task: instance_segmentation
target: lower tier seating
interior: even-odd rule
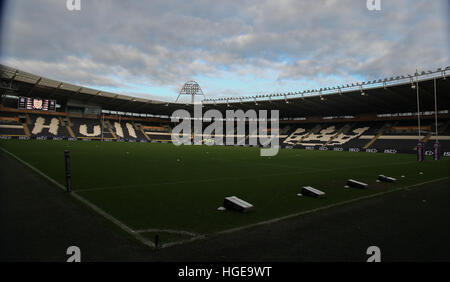
[[[0,138],[71,139],[99,140],[120,141],[171,142],[172,129],[176,124],[139,121],[125,118],[121,119],[79,118],[44,114],[29,114],[5,112],[0,112]],[[390,150],[402,153],[414,153],[418,142],[418,128],[413,120],[394,121],[381,121],[330,123],[281,124],[278,138],[280,146],[287,148],[315,149],[364,151],[368,150],[382,152],[386,150]],[[226,137],[230,137],[236,145],[239,140],[244,140],[246,145],[250,145],[250,139],[256,137],[258,146],[264,146],[266,141],[261,138],[270,135],[270,130],[266,132],[260,132],[246,128],[244,134],[238,139],[238,132],[226,133],[224,125],[222,135],[225,141]],[[432,151],[436,138],[436,127],[432,120],[424,120],[421,127],[421,134],[426,150]],[[450,120],[440,120],[437,127],[442,153],[450,152]],[[203,129],[207,127],[209,123],[204,123]]]

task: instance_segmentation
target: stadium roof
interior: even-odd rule
[[[448,110],[450,103],[449,95],[450,85],[450,67],[433,71],[423,72],[412,75],[394,77],[349,85],[298,92],[246,97],[235,97],[203,100],[204,110],[215,109],[222,111],[241,109],[245,111],[250,109],[259,110],[280,110],[280,117],[335,116],[353,115],[365,113],[386,113],[413,112],[417,111],[416,89],[412,86],[418,81],[419,87],[421,111],[434,111],[434,79],[437,83],[438,110]],[[5,94],[56,99],[58,103],[63,104],[70,99],[78,100],[88,104],[100,105],[104,109],[116,111],[160,115],[171,115],[173,111],[180,109],[193,110],[193,104],[167,102],[128,96],[89,88],[46,78],[2,65],[0,65],[1,88]]]

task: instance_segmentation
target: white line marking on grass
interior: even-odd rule
[[[251,178],[260,178],[262,175],[255,175],[253,176],[246,176],[238,177],[240,176],[232,177],[224,177],[207,179],[185,180],[178,181],[164,182],[148,184],[126,185],[109,186],[103,187],[98,187],[81,189],[77,189],[78,192],[88,192],[106,190],[126,189],[131,188],[150,188],[155,186],[175,184],[199,183],[204,182],[226,181],[227,180],[235,180]],[[263,175],[266,176],[277,176],[291,174],[293,173],[276,173],[278,174]]]
[[[86,205],[99,214],[123,230],[130,234],[142,243],[148,246],[153,247],[155,246],[154,243],[146,239],[126,225],[105,211],[100,208],[81,196],[72,191],[70,195],[79,201]],[[65,191],[66,189],[64,186],[52,178],[48,176],[38,169],[27,162],[23,160],[14,154],[10,152],[3,148],[0,148],[3,152],[8,154],[12,157],[38,174],[53,184]]]
[[[88,188],[80,189],[76,189],[77,192],[89,192],[106,190],[127,189],[139,188],[142,189],[151,188],[157,186],[175,184],[199,183],[206,182],[224,181],[229,180],[250,179],[255,178],[270,177],[286,175],[296,175],[310,173],[317,173],[344,170],[362,168],[374,167],[378,167],[380,165],[369,165],[365,166],[344,167],[328,169],[307,169],[302,171],[294,172],[276,173],[272,174],[256,175],[245,176],[229,177],[223,177],[207,179],[202,179],[179,181],[165,182],[148,184],[128,185],[123,185],[111,186]],[[417,161],[410,161],[406,162],[391,163],[383,166],[392,166],[405,164],[412,163],[417,163]]]
[[[302,167],[294,166],[280,165],[271,163],[267,163],[257,162],[251,160],[240,158],[239,161],[243,161],[249,163],[253,165],[260,166],[264,166],[280,168],[297,169],[301,168]],[[232,160],[222,159],[221,162],[234,162],[234,160]]]
[[[23,160],[17,156],[3,148],[0,148],[1,150],[15,159],[32,170],[37,173],[44,178],[58,187],[65,191],[66,189],[64,186],[59,183],[42,172],[38,169],[33,166],[27,162]]]
[[[199,235],[195,233],[181,230],[159,229],[155,229],[133,230],[129,227],[86,199],[72,191],[70,195],[91,208],[93,210],[119,227],[123,230],[130,234],[139,241],[144,244],[151,247],[155,247],[154,243],[140,235],[140,233],[151,232],[164,232],[194,236],[186,240],[181,240],[168,243],[162,244],[160,248],[164,248],[182,244],[206,238],[208,235]],[[258,226],[269,224],[296,217],[355,202],[362,200],[376,197],[397,191],[404,190],[430,183],[441,181],[450,178],[450,177],[444,177],[424,182],[419,183],[404,187],[400,187],[392,190],[377,193],[345,201],[332,204],[326,206],[300,212],[248,225],[212,233],[209,235],[218,235],[236,232]],[[66,190],[65,187],[30,164],[3,148],[0,148],[3,152],[8,154],[46,179],[61,189]],[[345,169],[375,167],[379,165],[371,165],[367,166],[348,167],[332,169],[328,169],[287,173],[282,173],[271,175],[264,175],[269,176],[295,174],[314,173],[328,171],[335,171]],[[145,185],[137,185],[133,186],[120,186],[99,188],[76,190],[79,191],[92,191],[93,189],[100,190],[120,189],[134,187],[142,187]],[[223,178],[218,179],[212,179],[196,181],[183,181],[167,183],[158,183],[152,185],[158,185],[197,182],[205,182],[223,180]],[[385,166],[413,163],[416,161],[392,163]],[[228,179],[236,179],[262,177],[260,175],[256,176],[227,178]]]
[[[345,201],[335,203],[325,206],[317,208],[296,213],[276,218],[243,226],[229,229],[212,233],[212,235],[217,235],[231,233],[258,226],[274,223],[284,220],[324,210],[334,207],[340,206],[351,203],[380,196],[394,192],[404,190],[409,190],[412,188],[435,182],[438,182],[443,180],[450,179],[450,177],[443,177],[441,178],[435,179],[403,187],[396,188],[388,191],[385,191],[365,196],[360,197]]]
[[[194,237],[196,236],[200,236],[199,234],[187,231],[182,230],[164,229],[156,229],[153,228],[149,229],[136,230],[133,232],[140,233],[157,232],[161,232],[175,234],[186,235]]]
[[[142,233],[157,232],[175,234],[191,236],[192,237],[188,239],[184,239],[166,243],[162,243],[159,247],[160,248],[164,248],[172,246],[177,245],[183,244],[199,240],[206,238],[207,235],[203,235],[187,231],[180,230],[164,229],[147,229],[143,230],[137,230],[134,232],[138,233]]]
[[[304,211],[292,214],[285,216],[251,224],[239,227],[216,232],[206,235],[198,235],[186,240],[181,240],[168,243],[162,244],[160,248],[165,248],[177,245],[188,243],[195,241],[204,239],[208,237],[215,236],[232,233],[259,226],[270,224],[289,219],[312,213],[347,204],[363,200],[377,197],[386,194],[391,193],[402,190],[408,191],[415,187],[435,182],[438,182],[446,179],[450,179],[450,177],[443,177],[441,178],[435,179],[403,187],[396,188],[392,190],[386,191],[381,192],[345,201],[332,204],[322,207],[314,209]],[[147,229],[150,230],[155,230],[153,229]]]
[[[176,241],[162,244],[161,247],[162,248],[170,247],[172,246],[179,245],[195,241],[203,239],[207,238],[206,237],[206,235],[198,235],[200,236],[196,236],[189,239]]]
[[[89,207],[93,210],[119,227],[123,230],[135,237],[137,240],[144,244],[148,246],[153,247],[155,246],[153,242],[144,238],[140,234],[133,230],[125,224],[120,221],[105,211],[100,208],[81,196],[72,191],[70,194],[75,198]]]

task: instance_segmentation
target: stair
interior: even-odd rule
[[[62,117],[58,117],[59,123],[60,121],[61,126],[66,126],[66,124]]]
[[[322,127],[320,126],[322,125],[316,125],[315,127],[304,136],[298,141],[297,142],[297,143],[301,143],[304,139],[308,137],[312,134],[314,134],[320,131]]]
[[[363,147],[364,150],[369,148],[379,137],[383,135],[385,131],[391,129],[393,125],[389,124],[391,123],[387,123],[381,128],[380,128],[376,135]]]
[[[132,125],[134,126],[135,130],[140,131],[144,137],[145,137],[147,141],[151,141],[151,139],[144,131],[141,125],[142,124],[135,124],[133,121]]]
[[[422,139],[421,141],[425,144],[429,139],[430,139],[433,134],[434,133],[430,132],[423,138]]]
[[[29,115],[30,114],[26,114],[26,124],[30,125],[34,124],[33,123]]]
[[[105,128],[110,132],[114,139],[118,140],[118,138],[116,134],[113,129],[112,125],[111,124],[108,120],[104,121],[105,120],[101,120],[102,125],[102,129]]]
[[[64,121],[67,130],[69,134],[72,138],[76,138],[75,134],[74,133],[71,128],[71,124],[72,125],[70,121],[69,117],[67,117],[65,123]]]
[[[362,148],[364,149],[368,149],[381,135],[382,137],[383,131],[380,130],[367,144]]]
[[[25,135],[28,137],[32,136],[31,135],[30,131],[28,127],[28,124],[26,123],[22,123],[22,124],[24,131]]]
[[[421,139],[421,142],[424,144],[430,139],[433,134],[434,133],[430,132],[428,134]],[[416,146],[412,149],[415,151],[417,151],[417,146]]]
[[[348,132],[348,130],[350,130],[352,126],[349,124],[345,124],[342,128],[327,141],[323,146],[326,146],[334,140],[332,139],[335,139],[339,134]]]

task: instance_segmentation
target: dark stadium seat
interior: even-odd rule
[[[0,136],[26,136],[26,133],[18,115],[7,114],[1,113],[0,118]]]
[[[344,151],[357,151],[403,153],[415,153],[415,148],[418,142],[418,132],[415,120],[399,120],[395,121],[371,121],[303,123],[280,124],[279,144],[283,147],[306,149],[320,149]],[[142,120],[137,121],[126,117],[120,119],[114,118],[105,119],[97,118],[84,118],[60,116],[48,114],[1,112],[0,119],[0,135],[7,137],[35,138],[40,139],[69,139],[73,136],[79,139],[90,140],[122,141],[137,142],[141,141],[152,142],[171,142],[171,128],[177,124],[168,125],[156,122],[149,122]],[[432,120],[423,120],[421,127],[421,133],[427,154],[431,154],[435,141],[435,127]],[[438,130],[441,152],[450,152],[450,130],[449,121],[443,120],[438,123]],[[249,146],[249,136],[257,137],[257,146],[263,146],[258,137],[269,134],[269,132],[262,133],[250,132],[247,123],[245,131],[245,145]],[[238,136],[236,131],[232,134],[235,144],[237,144]],[[224,123],[223,130],[226,139],[226,127]],[[203,123],[204,130],[210,123]]]
[[[61,122],[61,120],[59,116],[41,115],[29,114],[30,120],[29,129],[30,127],[31,136],[35,137],[60,138],[67,138],[70,136],[68,132],[66,127]]]

